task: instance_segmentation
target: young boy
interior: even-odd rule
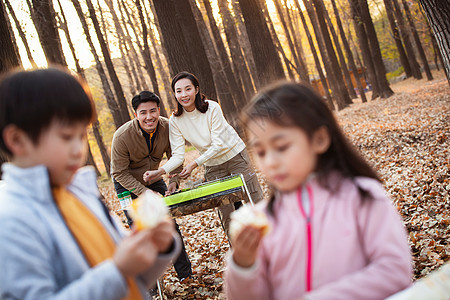
[[[6,75],[0,82],[0,150],[9,154],[11,160],[2,167],[4,184],[0,189],[0,299],[146,299],[146,289],[153,286],[172,258],[176,257],[180,250],[180,242],[174,233],[173,223],[163,222],[155,228],[142,230],[125,237],[118,224],[113,221],[106,208],[99,198],[95,172],[89,167],[79,168],[83,165],[86,149],[86,129],[96,113],[90,94],[85,86],[65,70],[51,68],[31,71],[16,71]]]

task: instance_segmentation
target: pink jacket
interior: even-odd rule
[[[306,183],[306,189],[279,195],[275,199],[275,217],[269,217],[272,230],[262,241],[257,262],[251,267],[246,269],[236,266],[229,254],[225,280],[226,292],[228,299],[262,300],[267,299],[382,299],[409,286],[412,278],[412,261],[406,233],[400,217],[378,181],[367,178],[356,178],[358,185],[373,195],[374,201],[362,201],[355,184],[350,179],[344,179],[338,192],[332,193],[319,185],[315,178]]]

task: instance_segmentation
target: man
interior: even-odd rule
[[[143,91],[132,98],[132,104],[135,118],[122,125],[114,134],[111,147],[111,174],[113,178],[116,191],[119,194],[125,191],[130,191],[133,199],[136,198],[148,189],[155,191],[163,195],[174,192],[178,184],[178,176],[170,178],[168,188],[161,177],[156,178],[148,182],[143,182],[143,175],[145,171],[158,169],[164,154],[169,158],[171,157],[171,149],[169,139],[169,123],[168,119],[160,116],[160,98],[155,94],[148,91]],[[181,282],[190,277],[192,273],[191,264],[183,244],[181,253],[174,263],[174,267]],[[174,174],[182,172],[182,165],[171,173]],[[125,214],[128,220],[130,226],[133,222],[125,209]],[[181,233],[178,226],[175,221],[176,229],[181,238]]]

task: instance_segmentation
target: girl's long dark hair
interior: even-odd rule
[[[201,113],[205,113],[208,109],[208,103],[204,100],[206,100],[206,96],[200,92],[200,89],[199,82],[196,76],[188,72],[184,71],[183,71],[174,76],[172,80],[171,86],[174,93],[175,93],[175,86],[176,82],[182,79],[186,78],[190,80],[194,86],[194,87],[199,89],[195,97],[195,105],[196,109],[200,111]],[[183,112],[183,107],[178,101],[175,96],[175,99],[177,103],[177,109],[174,113],[174,116],[181,116]]]
[[[294,126],[300,128],[305,131],[309,138],[321,127],[325,127],[330,135],[331,142],[327,151],[319,156],[315,172],[320,184],[329,189],[336,190],[340,187],[339,183],[329,182],[328,174],[332,171],[339,171],[343,176],[353,180],[358,176],[362,176],[372,178],[380,181],[378,175],[346,138],[339,126],[332,112],[319,95],[306,85],[286,81],[276,83],[266,88],[253,97],[252,101],[246,108],[241,116],[241,120],[245,129],[249,122],[256,119],[263,119],[281,126],[290,127]],[[372,199],[367,192],[358,186],[362,199]],[[273,214],[273,203],[274,198],[272,195],[269,206],[269,211]]]

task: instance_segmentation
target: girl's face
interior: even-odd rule
[[[53,121],[50,126],[42,132],[37,144],[35,144],[28,138],[25,143],[26,147],[26,158],[28,166],[40,165],[45,165],[48,169],[50,177],[50,181],[52,185],[61,186],[69,183],[76,170],[82,166],[85,160],[85,155],[87,148],[87,141],[86,130],[87,124],[82,122],[71,124],[62,123],[57,121]]]
[[[190,112],[194,110],[195,108],[195,97],[198,92],[198,87],[194,86],[190,79],[186,78],[182,78],[176,82],[174,87],[175,91],[175,96],[177,100],[183,107],[186,111]]]
[[[255,158],[256,165],[262,172],[267,180],[278,190],[284,192],[292,191],[298,188],[315,169],[317,162],[318,154],[323,153],[328,147],[327,143],[325,150],[314,133],[312,140],[308,137],[305,131],[298,127],[284,127],[276,124],[265,119],[256,119],[249,122],[247,130],[251,149]]]

